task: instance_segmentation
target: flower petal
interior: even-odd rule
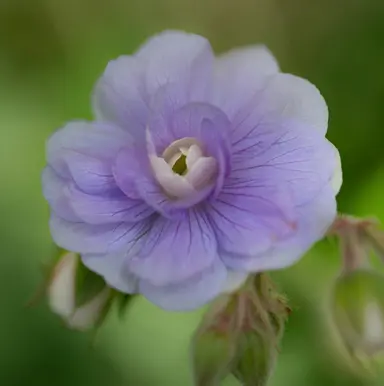
[[[185,178],[194,188],[194,189],[198,190],[202,188],[208,184],[213,181],[216,176],[217,166],[217,161],[212,157],[201,157],[194,163],[192,168],[188,172]]]
[[[141,62],[136,58],[129,56],[122,56],[117,59],[110,62],[102,76],[95,87],[92,100],[94,112],[97,120],[113,122],[117,124],[122,128],[130,132],[134,135],[141,131],[143,131],[147,122],[149,112],[146,99],[143,67]]]
[[[263,123],[270,126],[279,125],[285,121],[297,122],[300,125],[310,129],[316,130],[324,136],[328,126],[328,109],[325,101],[317,88],[312,84],[306,80],[292,75],[279,73],[269,78],[263,89],[252,98],[236,116],[233,121],[234,126],[236,129],[235,141],[252,127],[254,128]]]
[[[207,212],[215,232],[220,250],[248,256],[252,256],[264,252],[273,246],[277,241],[286,237],[293,232],[295,225],[293,207],[286,190],[260,184],[252,185],[231,191],[230,187],[224,188],[217,199],[207,204]]]
[[[218,150],[225,154],[228,158],[230,155],[230,148],[229,137],[231,125],[229,120],[222,110],[212,105],[205,103],[190,103],[175,111],[169,123],[169,128],[175,136],[174,140],[181,138],[186,138],[190,137],[196,139],[201,144],[204,155],[216,157]]]
[[[227,276],[227,270],[221,261],[216,258],[212,264],[203,271],[188,280],[166,286],[157,286],[145,280],[140,280],[140,291],[147,299],[165,310],[174,311],[187,311],[195,309],[207,303],[220,294]]]
[[[146,88],[148,95],[154,95],[161,86],[171,83],[177,84],[186,101],[202,101],[206,100],[212,77],[212,69],[214,57],[210,44],[206,39],[200,36],[177,31],[166,31],[149,39],[141,48],[135,56],[140,60],[145,69],[145,74]]]
[[[132,142],[131,136],[119,128],[110,124],[102,123],[78,121],[79,122],[71,122],[62,128],[56,131],[48,140],[46,146],[47,160],[48,164],[54,168],[57,173],[64,177],[71,177],[66,163],[62,155],[69,151],[86,155],[92,158],[103,160],[112,160],[120,148]]]
[[[222,258],[226,265],[234,269],[245,270],[252,272],[259,272],[269,270],[281,269],[292,265],[302,257],[312,245],[324,237],[328,229],[333,222],[337,214],[336,202],[333,190],[330,186],[326,186],[314,201],[297,209],[299,214],[296,232],[292,236],[278,243],[270,250],[265,253],[251,256],[247,258],[228,254],[222,254]]]
[[[189,149],[186,157],[186,161],[187,169],[190,170],[197,161],[202,157],[203,157],[203,154],[201,149],[199,145],[193,144]]]
[[[90,253],[103,254],[118,250],[123,247],[129,250],[136,247],[144,234],[147,232],[150,226],[150,222],[145,221],[136,223],[125,223],[121,222],[117,224],[94,225],[78,222],[65,221],[52,212],[50,222],[50,228],[53,239],[58,246],[63,248],[81,253]]]
[[[166,196],[158,183],[153,179],[144,177],[136,181],[136,188],[139,193],[141,198],[149,205],[166,218],[171,219],[180,219],[184,214],[185,209],[188,209],[201,202],[211,194],[214,186],[211,184],[202,189],[194,192],[195,193],[183,198],[175,200]]]
[[[276,60],[268,49],[264,46],[250,46],[232,50],[218,57],[215,64],[215,81],[214,90],[212,98],[213,104],[221,107],[226,113],[231,120],[239,110],[254,97],[264,86],[269,76],[273,75],[279,72],[279,68]]]
[[[162,286],[187,280],[191,277],[198,274],[208,267],[212,264],[217,255],[217,245],[215,236],[209,223],[203,212],[201,212],[196,209],[184,214],[184,218],[177,220],[168,220],[160,218],[155,222],[146,237],[145,243],[137,256],[129,261],[129,270],[143,279],[156,286]]]
[[[136,183],[139,178],[149,178],[151,170],[150,171],[149,159],[144,146],[140,147],[134,146],[136,147],[128,147],[122,148],[117,154],[112,169],[114,179],[118,187],[124,192],[127,197],[134,199],[139,199],[140,197],[136,188]]]
[[[142,199],[156,211],[168,218],[174,218],[179,216],[183,209],[188,208],[204,199],[212,190],[212,186],[197,192],[183,199],[174,200],[167,196],[159,183],[155,180],[152,169],[149,164],[149,159],[146,153],[139,147],[129,148],[121,150],[117,156],[114,168],[114,176],[118,185],[127,196],[133,199]]]
[[[296,227],[296,207],[312,202],[328,183],[334,171],[334,152],[328,141],[317,131],[301,129],[296,124],[292,130],[290,122],[281,127],[272,127],[262,124],[255,133],[249,135],[248,139],[244,139],[243,147],[233,155],[231,175],[226,179],[222,192],[217,201],[211,204],[210,214],[214,223],[220,247],[225,252],[242,255],[255,256],[263,253],[274,245],[294,232]]]
[[[98,195],[92,195],[85,193],[73,186],[69,187],[70,203],[77,216],[86,223],[95,224],[103,224],[125,222],[138,222],[148,217],[153,214],[153,210],[142,200],[133,200],[129,198],[120,191],[108,194]]]
[[[312,200],[323,188],[329,181],[334,172],[336,162],[333,147],[318,130],[308,130],[306,126],[287,120],[275,124],[263,123],[258,124],[247,131],[243,138],[239,139],[233,145],[235,152],[232,158],[232,169],[228,184],[233,185],[233,189],[251,185],[255,183],[275,186],[284,185],[288,186],[289,191],[295,205],[302,205]]]
[[[61,160],[65,163],[72,178],[78,187],[85,192],[91,194],[104,194],[118,191],[112,172],[111,162],[90,156],[71,150],[63,150],[61,153]]]
[[[42,181],[43,193],[44,197],[48,202],[52,210],[58,215],[64,219],[70,221],[79,221],[78,217],[75,213],[69,201],[68,194],[68,185],[67,181],[57,175],[53,169],[49,166],[44,168],[42,175]]]
[[[180,107],[178,103],[171,100],[165,100],[154,108],[154,114],[149,124],[148,131],[148,136],[152,146],[156,151],[156,155],[161,155],[169,145],[178,140],[186,138],[192,138],[198,142],[204,154],[219,159],[219,152],[225,161],[224,173],[228,172],[230,164],[230,146],[231,124],[228,118],[221,109],[207,103],[191,102]],[[171,92],[172,85],[159,91],[166,93]]]
[[[106,255],[88,254],[82,255],[82,261],[90,270],[102,276],[108,285],[124,293],[136,293],[138,289],[138,281],[137,277],[129,272],[127,268],[127,262],[131,257],[125,248],[115,253]]]

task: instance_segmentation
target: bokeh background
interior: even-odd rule
[[[188,364],[188,343],[203,311],[185,314],[163,312],[141,298],[135,300],[123,323],[113,314],[93,341],[91,335],[66,330],[44,303],[31,310],[23,306],[40,281],[39,263],[48,259],[53,250],[48,229],[48,208],[41,195],[40,174],[44,164],[44,146],[46,137],[68,119],[91,117],[89,98],[94,83],[110,59],[132,52],[148,36],[163,29],[176,28],[203,34],[209,38],[217,52],[243,44],[265,43],[275,54],[284,70],[309,79],[319,87],[328,102],[331,115],[329,137],[341,151],[345,183],[339,198],[340,210],[362,215],[375,214],[384,221],[384,2],[379,0],[38,0],[0,0],[0,364],[0,386],[191,386]],[[325,309],[329,288],[339,269],[340,264],[334,242],[323,242],[294,267],[273,275],[289,297],[294,310],[288,325],[272,386],[337,386],[384,385],[384,377],[372,378],[359,376],[343,358],[328,327]],[[238,385],[234,380],[228,379],[224,385]]]

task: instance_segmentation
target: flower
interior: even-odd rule
[[[80,253],[84,264],[104,277],[109,285],[124,293],[140,293],[162,308],[172,310],[190,310],[205,304],[222,292],[235,290],[250,273],[287,267],[297,261],[315,242],[322,238],[336,215],[336,196],[341,184],[340,154],[325,137],[328,119],[327,106],[319,91],[306,80],[280,72],[277,62],[265,47],[253,46],[233,50],[215,58],[210,45],[202,36],[168,30],[150,39],[133,56],[123,56],[109,63],[94,91],[92,100],[95,122],[70,122],[51,136],[47,144],[47,165],[42,175],[44,195],[51,207],[50,229],[54,240],[60,247]]]
[[[67,252],[62,255],[52,271],[47,290],[48,300],[50,309],[64,320],[68,327],[79,330],[87,330],[96,326],[105,316],[110,304],[113,294],[111,288],[107,287],[101,278],[92,273],[87,275],[88,271],[79,263],[79,257],[75,253]]]

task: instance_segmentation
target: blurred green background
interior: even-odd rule
[[[39,264],[50,256],[53,249],[48,230],[48,208],[41,195],[40,172],[44,165],[44,143],[48,135],[66,121],[75,118],[90,118],[90,93],[94,83],[110,59],[132,52],[148,36],[163,29],[176,28],[203,34],[209,38],[217,52],[243,44],[266,43],[275,54],[284,70],[309,79],[320,88],[330,107],[329,137],[341,151],[345,182],[339,198],[341,211],[364,215],[374,214],[384,220],[384,2],[380,0],[46,0],[0,0],[0,239],[2,256],[0,262],[0,386],[153,386],[191,386],[188,364],[188,342],[202,312],[183,314],[163,312],[141,298],[136,299],[124,322],[120,323],[115,316],[111,316],[92,344],[92,336],[66,330],[44,304],[33,309],[23,307],[40,280]],[[377,379],[358,376],[345,361],[328,328],[324,310],[329,287],[339,268],[336,246],[328,241],[318,246],[297,265],[273,276],[289,297],[294,310],[288,325],[272,386],[383,385],[384,377]],[[224,385],[237,385],[230,378]]]

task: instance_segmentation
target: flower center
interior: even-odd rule
[[[181,154],[172,167],[173,172],[179,174],[179,175],[183,175],[186,174],[188,169],[187,170],[186,157],[187,159],[186,155],[182,154]]]
[[[185,198],[210,185],[216,176],[217,168],[217,162],[213,157],[205,156],[199,142],[193,138],[184,138],[175,141],[166,148],[161,157],[154,155],[150,156],[151,165],[157,180],[164,190],[166,194],[172,198]]]

